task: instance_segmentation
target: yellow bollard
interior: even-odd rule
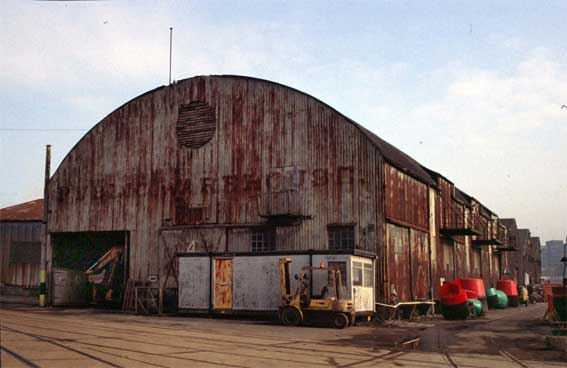
[[[40,307],[45,307],[46,305],[46,274],[45,270],[40,270],[40,288],[39,303]]]

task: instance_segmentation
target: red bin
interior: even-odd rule
[[[497,284],[497,289],[502,291],[508,296],[518,296],[517,283],[513,280],[499,280]]]
[[[463,278],[459,280],[462,287],[466,290],[475,291],[478,295],[478,297],[474,299],[482,298],[486,298],[486,292],[483,280],[482,279],[474,278]]]
[[[457,283],[450,282],[452,283],[447,283],[441,286],[440,290],[440,294],[441,304],[449,306],[462,304],[467,302],[467,295],[464,289]]]

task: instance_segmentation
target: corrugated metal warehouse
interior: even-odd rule
[[[28,295],[38,291],[41,254],[41,245],[44,227],[43,222],[43,198],[17,205],[0,209],[0,286],[0,294]]]
[[[482,277],[489,286],[502,276],[509,244],[505,228],[500,225],[496,215],[441,175],[421,166],[418,162],[326,104],[293,88],[260,79],[236,76],[200,76],[149,91],[118,108],[87,133],[68,154],[48,183],[47,280],[53,279],[53,269],[59,267],[81,271],[113,246],[123,246],[126,254],[124,269],[127,278],[178,291],[180,309],[273,310],[280,301],[274,284],[278,256],[292,257],[298,266],[329,263],[343,270],[346,292],[364,312],[374,310],[374,302],[389,303],[436,298],[441,281],[462,277]],[[51,281],[51,296],[57,294]]]

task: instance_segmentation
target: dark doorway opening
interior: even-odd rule
[[[129,232],[121,231],[113,231],[111,232],[87,232],[55,233],[51,234],[53,254],[52,261],[52,274],[51,301],[54,306],[80,306],[109,307],[120,308],[122,301],[124,286],[127,280],[128,270],[129,238]]]

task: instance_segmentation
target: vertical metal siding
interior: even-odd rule
[[[429,234],[421,231],[411,229],[411,238],[410,242],[411,246],[410,263],[411,261],[411,276],[412,298],[414,299],[425,299],[429,298],[430,291],[429,272],[429,256],[428,252],[429,244]]]
[[[429,199],[428,186],[422,183],[388,164],[385,164],[385,171],[386,210],[386,217],[391,220],[400,224],[408,226],[425,231],[429,231]]]
[[[39,287],[39,276],[40,264],[10,263],[10,248],[12,243],[21,241],[32,242],[38,242],[38,246],[37,253],[42,252],[40,247],[43,225],[41,222],[36,221],[32,222],[0,222],[0,258],[1,282],[6,284],[26,288]]]
[[[203,214],[203,224],[222,226],[226,224],[244,225],[265,222],[259,215],[258,198],[264,193],[293,188],[298,193],[306,219],[302,220],[300,226],[278,228],[277,247],[293,250],[327,249],[327,224],[356,224],[356,247],[375,253],[383,238],[383,213],[382,206],[383,160],[376,148],[363,132],[343,116],[311,97],[287,87],[259,80],[234,77],[197,77],[153,91],[131,101],[110,114],[78,143],[62,163],[50,182],[49,232],[84,231],[130,231],[130,277],[143,278],[149,274],[163,273],[163,260],[159,248],[161,243],[159,230],[164,224],[177,225],[176,207],[200,209]],[[178,106],[200,100],[212,107],[216,114],[216,128],[213,139],[198,149],[178,145],[176,131]],[[228,244],[233,251],[249,251],[244,235],[231,232]],[[425,195],[427,187],[415,184]]]
[[[409,236],[409,229],[391,224],[386,224],[387,261],[386,285],[386,298],[387,302],[394,302],[393,289],[397,295],[397,301],[407,301],[411,300],[411,274]]]

